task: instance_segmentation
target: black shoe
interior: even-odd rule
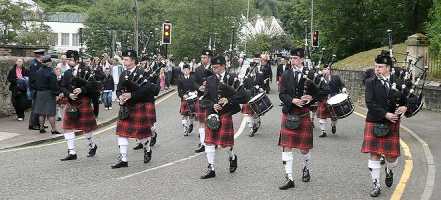
[[[193,152],[198,153],[205,152],[205,147],[206,146],[202,145],[201,146]]]
[[[257,132],[259,128],[258,126],[253,126],[252,131],[253,134]]]
[[[290,188],[294,188],[295,186],[294,181],[287,178],[287,179],[286,183],[279,187],[280,190],[286,190]]]
[[[51,131],[51,134],[53,135],[62,134],[60,132],[56,131]]]
[[[254,131],[250,131],[249,136],[250,137],[254,137],[255,135]]]
[[[393,184],[393,173],[391,170],[388,174],[387,170],[388,172],[387,168],[385,169],[386,173],[385,184],[387,187],[391,187]]]
[[[112,169],[123,168],[124,167],[128,167],[128,162],[120,161],[119,162],[111,166]]]
[[[46,133],[46,130],[44,129],[39,129],[39,132],[42,133]]]
[[[370,193],[370,196],[373,197],[378,197],[380,195],[381,191],[380,186],[378,186],[374,181],[373,186],[373,187]]]
[[[156,144],[157,140],[157,133],[155,133],[151,140],[150,145],[152,147]]]
[[[238,165],[237,162],[238,158],[237,155],[234,155],[234,161],[230,156],[229,160],[230,164],[229,171],[230,173],[234,173],[236,170]]]
[[[336,126],[332,126],[332,133],[335,134],[336,132]]]
[[[312,122],[312,128],[315,128],[315,125],[314,122]],[[313,120],[312,120],[313,121]]]
[[[188,129],[188,133],[192,133],[193,129],[193,124],[190,124],[190,125]]]
[[[147,151],[147,149],[144,149],[144,163],[149,163],[151,161],[152,155],[152,151],[150,148],[150,151]]]
[[[75,154],[69,154],[64,158],[59,160],[63,161],[76,160],[77,160],[77,155]]]
[[[94,157],[96,153],[97,149],[97,145],[95,143],[95,146],[93,148],[89,149],[89,151],[87,157]]]
[[[305,166],[303,169],[302,181],[305,182],[310,182],[311,176],[310,178],[309,168],[308,170]]]
[[[31,130],[39,130],[41,129],[37,126],[29,126],[28,129]]]
[[[61,117],[57,117],[56,121],[61,121],[63,119]]]
[[[319,135],[320,138],[327,137],[327,133],[324,131],[323,130],[320,136]]]
[[[207,179],[216,177],[215,171],[211,169],[211,165],[208,166],[208,172],[207,170],[206,174],[203,175],[199,178],[202,179]]]
[[[48,128],[48,126],[44,125],[43,127],[44,129]]]
[[[143,144],[141,143],[137,143],[139,144],[132,149],[134,150],[138,150],[143,149]]]

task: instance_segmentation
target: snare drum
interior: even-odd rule
[[[263,115],[270,110],[273,106],[270,100],[264,92],[254,96],[250,101],[249,99],[248,103],[250,107],[258,117]]]
[[[341,119],[349,116],[354,111],[354,107],[352,103],[351,99],[349,95],[344,93],[340,93],[332,97],[327,100],[327,106],[333,119]]]

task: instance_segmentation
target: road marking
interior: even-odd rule
[[[40,148],[50,146],[65,143],[67,142],[64,140],[60,141],[51,143],[38,145],[26,147],[19,148],[0,151],[0,154],[4,153],[13,152],[30,149]],[[94,136],[104,133],[108,132],[107,131],[112,129],[116,127],[116,125],[114,122],[113,125],[107,126],[106,128],[95,131],[93,133]],[[168,94],[167,95],[159,98],[155,103],[155,105],[157,105],[162,102],[166,100],[178,92],[176,91],[175,91]],[[76,137],[75,140],[80,140],[85,138],[85,136],[79,136],[81,137]]]
[[[413,169],[413,165],[412,154],[411,154],[409,146],[401,139],[400,138],[400,143],[401,147],[403,150],[405,157],[407,157],[404,161],[404,169],[400,179],[394,190],[393,194],[392,194],[390,199],[393,200],[397,200],[401,199],[403,193],[409,180]],[[355,114],[363,118],[366,118],[366,116],[360,113],[354,111]]]
[[[199,156],[204,154],[202,153],[197,153],[199,154],[195,154],[182,159],[177,160],[155,167],[151,168],[138,172],[134,173],[124,176],[117,178],[118,180],[122,180],[138,175],[152,171],[170,166],[186,161]],[[235,139],[241,135],[244,130],[246,126],[247,120],[245,117],[243,117],[239,128],[236,132],[234,136],[234,140]]]

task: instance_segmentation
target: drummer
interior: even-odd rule
[[[321,135],[318,137],[327,137],[326,129],[327,123],[327,119],[331,117],[331,121],[332,133],[335,134],[336,130],[337,119],[332,118],[329,110],[326,103],[329,98],[343,92],[343,94],[347,92],[343,81],[338,75],[332,74],[329,65],[325,65],[322,71],[323,75],[323,85],[325,86],[320,89],[320,97],[319,105],[317,111],[317,118],[319,118],[319,124],[321,131]]]
[[[183,68],[183,74],[181,75],[177,84],[178,94],[181,99],[181,103],[179,111],[182,117],[182,125],[184,128],[184,136],[188,136],[193,130],[194,111],[195,105],[190,103],[196,103],[191,101],[186,101],[191,97],[193,93],[196,101],[197,95],[197,91],[198,87],[193,73],[191,72],[190,65],[184,63]]]

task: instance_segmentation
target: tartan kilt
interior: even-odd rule
[[[326,100],[321,100],[323,101],[320,101],[318,106],[317,109],[317,117],[321,119],[324,119],[331,118],[330,112],[327,106]]]
[[[195,104],[196,119],[201,123],[206,123],[206,122],[208,115],[207,111],[206,109],[202,109],[200,106],[200,102],[198,99]]]
[[[281,130],[280,129],[279,140],[278,145],[284,147],[291,148],[295,148],[303,150],[313,149],[313,132],[311,119],[309,113],[309,108],[295,108],[293,112],[299,114],[303,113],[307,113],[301,120],[300,127],[296,130],[292,130],[285,127],[285,122],[286,124],[288,114],[282,113]]]
[[[97,124],[95,116],[93,112],[93,108],[91,106],[90,98],[88,97],[81,97],[80,99],[72,102],[69,102],[66,104],[76,106],[78,109],[80,114],[78,119],[72,119],[65,111],[63,119],[62,128],[66,130],[81,130],[85,132],[89,132],[97,128]]]
[[[155,107],[154,103],[150,102],[143,102],[141,103],[137,103],[133,106],[129,107],[130,111],[129,118],[122,120],[118,120],[117,123],[116,134],[121,137],[133,138],[140,139],[151,137],[152,133],[151,128],[156,121],[156,116]]]
[[[68,98],[66,97],[63,97],[59,98],[56,102],[57,105],[64,105],[68,103]]]
[[[254,113],[250,106],[248,105],[250,104],[242,104],[241,113],[243,114],[250,115],[254,115]]]
[[[190,114],[190,112],[187,102],[185,100],[181,100],[180,109],[179,111],[181,115],[185,115],[186,116]]]
[[[394,124],[389,122],[391,133],[384,137],[375,137],[373,133],[374,127],[375,122],[369,122],[365,121],[364,137],[363,142],[361,150],[362,153],[371,153],[382,154],[388,157],[395,158],[400,156],[400,138],[399,133],[400,123],[399,121]]]
[[[223,148],[228,147],[232,147],[234,144],[234,131],[232,117],[230,114],[224,114],[220,116],[221,125],[218,131],[213,131],[209,128],[206,125],[205,130],[205,143],[208,144],[217,145],[222,147]]]

